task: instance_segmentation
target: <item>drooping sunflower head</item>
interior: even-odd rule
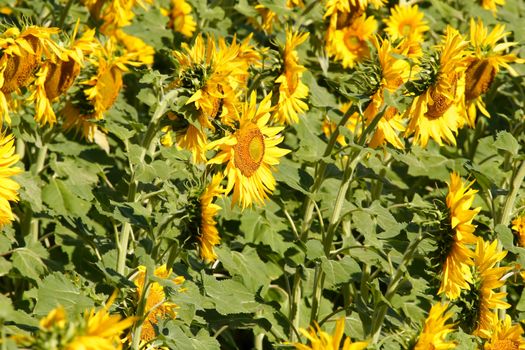
[[[405,39],[412,41],[422,41],[424,37],[425,32],[430,29],[427,22],[424,19],[424,13],[420,11],[417,5],[396,5],[391,11],[390,17],[382,21],[386,24],[385,32],[386,31],[392,40]]]
[[[452,349],[457,345],[452,341],[446,340],[448,334],[453,331],[454,324],[450,323],[449,320],[453,317],[453,313],[449,311],[449,303],[435,303],[432,307],[428,315],[420,335],[419,336],[416,344],[413,349],[416,350],[441,349]]]
[[[503,300],[507,293],[496,291],[505,284],[503,277],[512,267],[497,267],[506,255],[507,251],[501,251],[498,247],[498,241],[486,242],[481,238],[478,239],[473,257],[474,264],[473,271],[473,282],[470,286],[470,289],[463,292],[458,300],[457,304],[461,309],[461,313],[459,314],[460,324],[464,331],[484,338],[488,338],[495,326],[494,321],[497,317],[497,310],[509,308],[511,306]]]
[[[134,281],[137,291],[137,302],[143,301],[144,311],[141,335],[141,341],[148,342],[156,337],[155,325],[157,325],[158,321],[167,317],[175,318],[177,305],[172,302],[168,301],[165,291],[165,287],[158,282],[148,281],[145,266],[139,266],[137,275]],[[171,282],[176,286],[180,286],[184,282],[184,278],[180,276],[172,278],[172,270],[168,269],[166,265],[161,265],[154,270],[153,275],[158,278]]]
[[[283,141],[284,137],[278,135],[284,127],[271,127],[267,125],[271,115],[271,94],[267,95],[257,107],[255,91],[253,92],[249,100],[244,103],[238,127],[233,134],[227,136],[208,145],[210,149],[220,148],[219,153],[207,163],[214,164],[227,163],[225,171],[228,182],[225,193],[229,193],[233,189],[232,205],[239,202],[243,209],[255,203],[261,204],[275,188],[276,182],[272,174],[275,165],[279,164],[279,159],[290,151],[276,146]]]
[[[370,53],[369,42],[377,28],[377,22],[373,16],[367,18],[364,14],[351,23],[352,24],[334,32],[334,38],[332,43],[327,49],[328,53],[333,56],[338,60],[342,61],[343,68],[353,68],[357,63],[369,57]]]
[[[297,350],[331,350],[335,349],[352,350],[361,350],[366,348],[369,342],[352,342],[350,337],[346,337],[341,345],[344,335],[345,317],[338,319],[333,335],[321,330],[319,326],[311,327],[308,330],[300,329],[301,334],[308,340],[309,345],[298,343],[293,344]]]

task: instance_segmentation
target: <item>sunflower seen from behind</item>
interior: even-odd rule
[[[264,200],[275,190],[276,181],[272,173],[280,158],[288,154],[289,150],[277,147],[285,137],[278,135],[285,127],[272,127],[267,125],[271,116],[271,94],[267,95],[257,107],[256,95],[253,91],[248,101],[244,102],[238,126],[232,134],[213,142],[208,145],[208,149],[219,149],[218,153],[207,164],[227,164],[224,173],[227,178],[225,193],[230,193],[233,189],[232,205],[238,202],[243,209],[254,204],[264,204]]]
[[[430,137],[441,146],[445,143],[456,145],[455,135],[460,127],[464,125],[467,119],[464,100],[465,76],[466,63],[464,50],[467,44],[459,32],[451,27],[447,27],[441,43],[437,48],[437,52],[428,57],[419,68],[421,73],[418,78],[409,83],[409,93],[415,96],[410,106],[404,114],[410,120],[405,135],[406,136],[414,135],[414,143],[426,148]]]
[[[295,49],[308,38],[309,33],[301,33],[288,30],[286,33],[286,43],[283,52],[283,63],[282,74],[274,81],[279,84],[278,97],[278,101],[275,114],[275,118],[282,124],[292,124],[298,122],[298,116],[308,110],[308,106],[304,100],[308,97],[309,88],[301,81],[302,74],[306,69],[304,66],[300,65],[297,53]]]
[[[0,132],[0,226],[7,224],[14,220],[14,216],[12,210],[10,202],[14,202],[18,201],[18,192],[20,185],[14,180],[11,177],[23,172],[21,168],[13,166],[19,161],[19,155],[15,153],[14,138],[12,134],[7,134],[4,132]]]
[[[481,208],[471,208],[477,191],[471,188],[473,183],[464,183],[458,173],[453,172],[450,176],[449,190],[446,199],[446,205],[448,212],[448,222],[437,239],[438,245],[435,255],[441,268],[441,282],[438,294],[444,293],[451,300],[457,299],[463,289],[469,289],[473,277],[469,267],[473,264],[473,252],[468,246],[477,243],[477,238],[474,234],[476,226],[472,223],[475,216],[479,212]]]
[[[468,290],[464,290],[456,303],[462,309],[459,314],[460,325],[465,332],[484,338],[489,338],[492,331],[496,327],[497,313],[497,309],[506,309],[511,306],[504,300],[507,294],[499,289],[506,284],[502,277],[513,267],[503,267],[499,265],[508,252],[498,248],[498,239],[491,242],[485,242],[482,238],[478,238],[475,251],[473,257],[473,280]]]

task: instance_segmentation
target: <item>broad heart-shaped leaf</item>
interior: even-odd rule
[[[511,133],[510,133],[506,131],[502,131],[497,134],[496,139],[494,143],[494,147],[498,149],[506,151],[510,153],[515,156],[519,153],[520,146],[518,142]]]
[[[39,184],[37,179],[29,172],[25,172],[15,177],[15,181],[20,184],[21,187],[19,192],[21,200],[28,202],[31,206],[32,212],[39,212],[43,209],[42,200],[41,185]]]
[[[201,329],[196,335],[193,335],[190,330],[174,322],[167,321],[169,322],[165,322],[165,327],[161,328],[159,339],[164,341],[167,346],[171,349],[178,350],[199,350],[203,349],[210,350],[219,350],[220,346],[215,337],[211,337],[205,329]]]
[[[63,180],[52,178],[48,184],[42,189],[42,196],[43,200],[52,211],[57,215],[70,216],[77,216],[81,217],[86,215],[91,206],[91,203],[80,198],[72,192],[72,188]]]
[[[61,304],[66,311],[75,312],[80,312],[93,307],[94,303],[90,298],[86,296],[65,276],[58,272],[56,272],[46,277],[39,283],[37,303],[35,307],[34,313],[41,316],[45,315],[54,308]]]
[[[2,294],[0,294],[0,305],[3,307],[0,307],[0,320],[11,320],[12,316],[12,313],[14,313],[14,308],[13,308],[11,300],[6,296]],[[0,324],[2,323],[1,321]]]
[[[13,263],[12,268],[17,270],[22,276],[30,278],[38,282],[40,276],[45,272],[46,266],[42,260],[48,256],[47,251],[38,242],[27,246],[15,249],[12,255],[12,261]]]
[[[240,313],[248,313],[255,312],[258,304],[254,301],[254,293],[250,291],[241,283],[233,279],[223,280],[217,280],[213,277],[205,274],[203,276],[204,292],[211,298],[215,305],[215,310],[221,314],[226,315]]]
[[[286,158],[282,158],[277,171],[273,174],[276,180],[287,185],[292,188],[306,195],[309,194],[308,190],[313,183],[312,177],[306,172],[300,168],[298,163],[290,160]]]
[[[279,277],[281,271],[272,271],[271,267],[264,263],[259,257],[256,250],[250,247],[245,247],[242,252],[231,251],[227,246],[223,246],[216,249],[219,258],[223,265],[232,276],[239,276],[242,280],[244,285],[251,291],[255,293],[262,285],[264,290],[269,285],[270,281]]]

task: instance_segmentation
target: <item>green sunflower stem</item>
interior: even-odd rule
[[[507,226],[510,224],[512,213],[514,209],[515,203],[517,196],[525,177],[525,161],[522,161],[520,166],[514,176],[511,185],[511,191],[507,197],[504,206],[502,213],[500,217],[499,223]]]
[[[150,121],[145,134],[141,141],[142,150],[139,163],[143,163],[148,152],[151,151],[151,146],[159,128],[160,120],[167,110],[168,107],[171,103],[178,93],[175,89],[165,94],[159,103]],[[130,235],[132,231],[131,223],[125,222],[122,226],[121,232],[119,236],[118,244],[117,248],[118,252],[117,265],[117,272],[124,275],[125,269],[125,265]],[[130,180],[127,197],[127,202],[135,202],[137,199],[137,193],[138,183],[136,179],[136,174],[134,166],[131,170]]]
[[[417,238],[410,243],[406,250],[402,261],[396,270],[388,286],[384,297],[385,301],[380,302],[378,306],[374,311],[372,319],[371,336],[372,334],[373,343],[377,343],[379,339],[384,319],[388,310],[388,304],[396,292],[405,270],[412,258],[419,244],[422,240],[423,236],[420,232]]]

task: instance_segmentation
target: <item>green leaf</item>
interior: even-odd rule
[[[515,156],[519,154],[518,153],[520,148],[518,141],[516,140],[512,134],[506,131],[502,131],[497,134],[496,139],[494,143],[494,147],[498,149],[506,151],[510,153]]]
[[[77,313],[93,307],[94,305],[93,301],[82,292],[64,275],[58,272],[57,272],[45,277],[39,284],[37,303],[34,310],[35,314],[43,316],[59,305],[62,305],[66,311],[73,313]]]
[[[240,313],[250,313],[255,311],[257,307],[257,304],[254,299],[254,293],[241,283],[233,279],[221,280],[217,280],[213,277],[208,275],[203,275],[204,291],[214,302],[216,311],[223,315],[226,315]]]
[[[45,272],[46,266],[43,261],[43,258],[46,258],[48,254],[46,250],[38,243],[36,243],[26,247],[17,248],[13,251],[12,258],[12,263],[13,268],[17,270],[21,275],[32,279],[38,281],[40,276]]]
[[[59,179],[52,178],[48,184],[42,189],[42,197],[45,204],[57,214],[66,216],[70,215],[77,216],[85,216],[91,207],[91,203],[80,198],[71,192],[70,187],[67,183]]]

